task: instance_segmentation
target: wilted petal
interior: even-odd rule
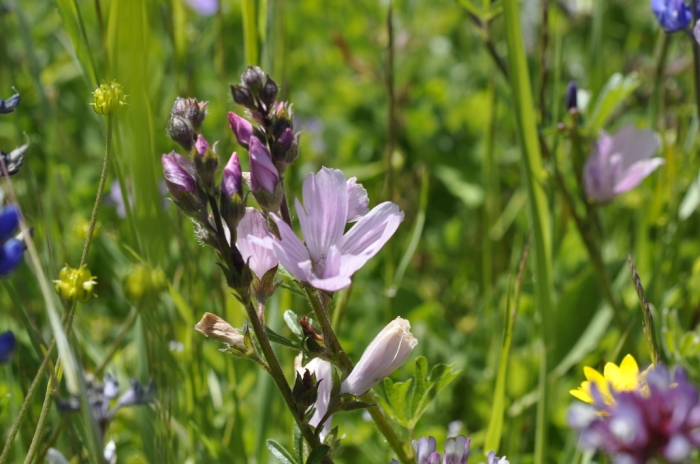
[[[344,175],[341,171],[323,167],[316,176],[312,172],[307,176],[303,184],[303,208],[297,199],[296,208],[303,235],[313,261],[318,264],[320,260],[324,260],[331,246],[338,243],[342,237],[347,220],[348,200],[347,184]]]
[[[623,193],[628,191],[640,184],[643,180],[659,167],[665,163],[665,160],[661,158],[653,158],[651,159],[637,162],[630,167],[624,172],[615,185],[613,190],[615,194]]]
[[[360,360],[351,373],[341,385],[341,393],[351,393],[355,395],[360,395],[365,393],[399,367],[405,362],[418,341],[410,332],[410,322],[398,316],[380,332],[365,350]]]
[[[246,211],[245,215],[238,225],[237,230],[237,240],[236,245],[240,252],[244,261],[248,263],[251,269],[259,279],[262,279],[266,272],[278,265],[279,262],[273,250],[270,234],[267,223],[260,211],[254,208],[248,207]],[[271,245],[266,245],[260,240],[254,239],[267,239]]]
[[[207,337],[209,337],[232,346],[245,347],[244,336],[223,319],[218,316],[208,312],[205,312],[201,320],[196,325],[194,329]]]
[[[358,220],[369,212],[369,198],[366,190],[362,185],[356,182],[356,177],[353,177],[347,180],[348,206],[347,222],[354,222]]]

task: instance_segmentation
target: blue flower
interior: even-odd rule
[[[1,334],[0,335],[0,364],[9,362],[16,350],[17,344],[16,339],[14,335],[10,330]]]
[[[676,32],[686,28],[690,23],[692,19],[692,13],[686,4],[684,0],[651,0],[651,4],[652,10],[656,16],[659,23],[664,30],[668,33]]]
[[[21,260],[25,247],[23,242],[12,235],[19,223],[19,210],[15,205],[10,205],[0,210],[0,276],[5,276],[15,269]]]

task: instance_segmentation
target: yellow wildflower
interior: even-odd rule
[[[584,367],[584,374],[587,380],[581,383],[580,387],[569,392],[576,398],[588,403],[595,403],[591,391],[591,384],[595,384],[605,403],[609,405],[614,405],[615,401],[612,395],[612,391],[618,392],[639,390],[643,392],[647,390],[646,380],[646,376],[648,369],[640,373],[638,365],[636,361],[632,356],[628,354],[619,366],[611,362],[606,363],[603,374],[588,366]]]
[[[97,114],[106,115],[119,112],[127,106],[126,98],[129,96],[124,95],[123,87],[114,80],[110,84],[104,83],[99,86],[93,93],[94,102],[90,104]]]
[[[59,271],[59,279],[52,282],[55,284],[55,289],[59,296],[70,303],[80,302],[85,303],[89,301],[94,296],[94,288],[97,284],[96,279],[84,265],[78,269],[74,269],[67,265]]]

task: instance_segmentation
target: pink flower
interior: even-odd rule
[[[271,193],[274,193],[275,187],[280,180],[278,172],[273,162],[269,151],[261,141],[256,137],[251,137],[249,147],[250,161],[251,189],[255,195],[261,188]]]
[[[306,245],[299,239],[289,225],[275,215],[273,217],[279,229],[281,240],[273,240],[272,245],[281,264],[298,279],[323,290],[334,291],[347,287],[351,282],[350,277],[378,252],[394,233],[405,216],[393,202],[385,202],[367,212],[366,192],[352,178],[349,183],[341,171],[323,167],[318,174],[309,174],[303,184],[303,205],[296,199],[296,209]],[[358,220],[348,232],[344,233],[347,221]]]
[[[242,255],[244,262],[248,263],[250,268],[260,281],[268,271],[278,265],[278,261],[274,253],[266,243],[270,236],[267,223],[260,211],[254,208],[248,207],[244,216],[238,225],[236,246]]]
[[[328,409],[332,387],[332,368],[329,362],[319,358],[315,358],[302,367],[297,367],[296,371],[303,376],[306,369],[312,374],[315,374],[318,384],[318,392],[316,401],[313,406],[316,409],[308,424],[317,427]],[[331,417],[325,422],[320,435],[322,440],[331,430]]]
[[[587,160],[584,170],[584,177],[586,193],[588,197],[597,202],[602,203],[608,202],[618,195],[628,191],[640,184],[646,177],[665,162],[662,158],[651,158],[659,148],[658,138],[652,130],[638,130],[632,125],[627,125],[611,136],[602,131],[597,143],[596,151]]]
[[[228,117],[230,126],[239,144],[248,149],[253,130],[252,125],[249,121],[232,112],[228,112]]]

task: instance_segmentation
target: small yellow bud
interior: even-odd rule
[[[140,265],[135,265],[129,275],[125,278],[123,288],[128,300],[134,304],[143,304],[145,300],[156,296],[167,287],[167,280],[164,273],[160,267],[153,269]]]
[[[71,303],[77,302],[86,303],[94,296],[93,289],[97,283],[96,279],[84,265],[79,269],[74,269],[67,265],[59,271],[59,280],[53,281],[55,285],[55,289],[61,298]]]
[[[95,102],[90,104],[97,114],[106,115],[119,112],[124,109],[127,105],[126,99],[128,96],[124,94],[122,85],[113,80],[111,84],[102,83],[93,93],[94,101]]]

